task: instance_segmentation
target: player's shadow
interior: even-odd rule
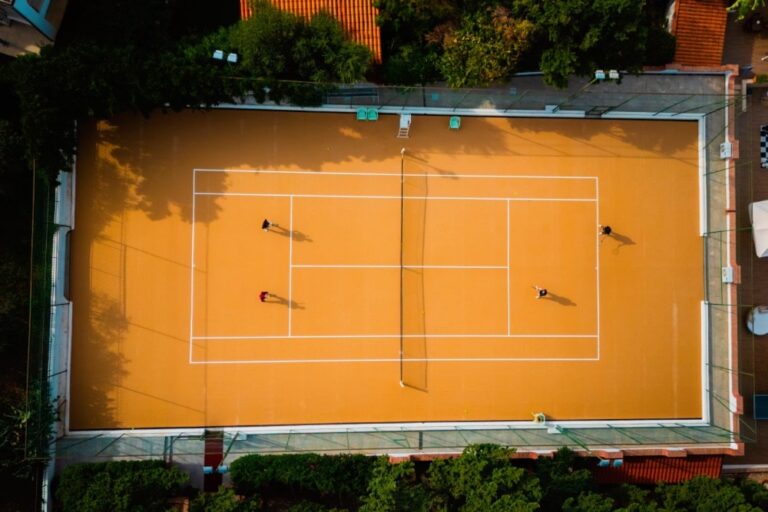
[[[281,226],[277,225],[271,225],[269,231],[269,232],[277,234],[281,236],[292,238],[294,242],[313,242],[310,236],[298,230],[290,230],[286,229]]]
[[[633,239],[628,236],[613,230],[610,235],[605,235],[602,237],[603,241],[613,240],[617,243],[615,250],[617,250],[622,247],[627,246],[636,245],[636,243]]]
[[[297,302],[293,300],[289,300],[281,296],[270,293],[269,297],[263,302],[270,304],[275,304],[285,306],[291,309],[305,309],[304,305]]]
[[[576,306],[577,304],[568,298],[563,296],[560,296],[551,292],[547,292],[549,293],[542,299],[546,300],[550,300],[564,306]]]

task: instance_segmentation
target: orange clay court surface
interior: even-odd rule
[[[127,116],[83,128],[79,147],[76,226],[72,237],[71,296],[74,305],[70,429],[97,429],[444,421],[530,421],[535,411],[557,420],[693,419],[702,417],[701,360],[702,241],[699,235],[698,126],[695,122],[464,117],[460,131],[449,131],[447,117],[414,116],[409,139],[396,139],[399,117],[383,114],[377,122],[356,122],[353,114],[220,110],[139,117]],[[599,236],[598,224],[611,224],[613,235]],[[267,233],[260,228],[264,217],[278,224]],[[533,286],[547,287],[549,296],[538,300]],[[273,295],[262,304],[258,296],[263,289]]]

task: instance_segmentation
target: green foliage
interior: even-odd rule
[[[67,45],[84,42],[113,47],[120,47],[127,44],[141,49],[143,53],[152,53],[171,44],[172,39],[170,29],[173,7],[172,3],[165,0],[89,0],[69,2],[67,12],[60,32],[57,38],[57,45]]]
[[[397,49],[397,53],[390,56],[384,63],[384,74],[386,82],[391,84],[406,85],[425,84],[443,79],[438,68],[440,56],[436,45],[431,44],[426,46],[414,45],[405,45]]]
[[[459,0],[375,0],[375,4],[379,9],[378,22],[382,31],[385,77],[388,83],[405,84],[422,83],[442,79],[454,86],[480,86],[505,79],[522,69],[541,70],[548,84],[564,88],[572,75],[590,76],[597,68],[636,71],[644,64],[662,65],[672,61],[674,54],[674,38],[662,28],[662,22],[645,11],[646,2],[634,0]],[[433,71],[432,62],[437,63],[438,78]]]
[[[646,46],[646,54],[643,64],[650,66],[662,66],[673,61],[676,49],[676,38],[662,26],[653,25],[649,27]]]
[[[543,493],[542,506],[543,510],[557,510],[564,501],[569,498],[574,498],[590,490],[592,485],[592,475],[588,469],[578,469],[574,467],[578,459],[575,453],[570,449],[563,447],[556,452],[552,457],[541,457],[537,460],[536,473],[541,483]]]
[[[292,505],[287,508],[287,512],[347,512],[346,509],[328,508],[321,504],[306,500],[304,500]]]
[[[190,512],[247,512],[260,510],[259,504],[257,500],[241,500],[235,493],[233,489],[221,486],[216,493],[200,493],[190,504]]]
[[[729,6],[728,10],[737,12],[737,19],[740,20],[744,19],[746,15],[760,8],[765,6],[765,0],[735,0],[734,3]]]
[[[50,438],[55,410],[36,384],[29,392],[28,399],[24,400],[5,394],[0,400],[0,410],[5,411],[0,418],[0,467],[7,474],[17,477],[29,477],[35,474],[48,460],[47,448]]]
[[[239,458],[231,466],[231,475],[236,491],[240,494],[251,496],[257,495],[269,499],[271,495],[285,492],[314,501],[333,502],[340,506],[355,505],[359,497],[365,495],[373,470],[375,459],[361,455],[349,455],[327,456],[312,454],[273,456],[251,455]]]
[[[433,461],[425,473],[411,461],[392,465],[386,457],[374,458],[356,455],[324,456],[314,454],[271,456],[250,455],[236,460],[231,467],[235,489],[221,488],[213,494],[200,493],[190,504],[191,512],[249,512],[259,510],[283,510],[293,512],[342,512],[356,510],[367,512],[488,511],[492,512],[548,510],[571,512],[643,512],[674,511],[719,512],[723,511],[754,512],[767,509],[768,491],[761,485],[749,480],[737,481],[699,477],[681,484],[658,485],[654,491],[624,484],[621,488],[594,489],[585,469],[575,469],[581,464],[594,465],[595,459],[582,459],[564,447],[551,458],[539,457],[533,471],[518,467],[511,458],[514,450],[494,445],[471,445],[457,458]],[[178,494],[189,478],[175,468],[167,469],[161,461],[76,464],[64,470],[56,494],[64,511],[163,511],[168,498]]]
[[[386,83],[402,85],[424,84],[444,79],[438,68],[440,57],[442,53],[442,33],[453,26],[453,22],[462,14],[455,0],[373,0],[379,11],[377,23],[381,28],[384,78]]]
[[[625,484],[621,486],[621,494],[626,505],[618,510],[625,512],[657,512],[658,506],[650,490],[645,490],[633,485]]]
[[[515,13],[531,21],[536,25],[537,41],[544,49],[541,55],[540,66],[546,83],[559,87],[565,87],[571,75],[590,75],[597,68],[634,70],[640,67],[644,59],[647,34],[644,12],[644,3],[636,0],[515,0]]]
[[[384,54],[385,58],[399,53],[400,49],[407,46],[414,47],[421,47],[426,41],[425,36],[441,24],[457,18],[461,13],[456,1],[452,0],[373,0],[379,12],[377,23],[381,28]]]
[[[362,79],[370,64],[371,56],[367,48],[352,42],[347,39],[336,19],[324,12],[317,13],[308,23],[304,18],[279,10],[264,2],[255,2],[253,16],[232,28],[228,37],[228,47],[236,51],[241,58],[237,71],[238,76],[264,81],[270,89],[270,99],[279,101],[284,95],[294,100],[299,89],[281,88],[279,81],[293,81],[322,83],[333,82],[351,83]]]
[[[562,512],[609,512],[613,510],[614,499],[591,492],[579,494],[578,498],[570,497],[566,499],[562,506]]]
[[[376,462],[368,489],[368,494],[364,499],[360,512],[388,512],[392,511],[415,512],[427,510],[428,498],[427,489],[417,480],[414,463],[409,461],[391,465],[387,457],[379,457]]]
[[[25,159],[36,161],[37,167],[52,176],[61,169],[69,165],[75,142],[74,120],[108,117],[124,111],[140,111],[147,115],[156,108],[167,106],[177,110],[189,105],[196,106],[230,100],[241,91],[231,87],[223,77],[223,69],[213,65],[210,57],[212,40],[205,39],[197,43],[147,55],[129,44],[119,47],[106,46],[93,43],[81,43],[67,47],[46,47],[40,55],[27,55],[16,60],[9,68],[9,77],[20,106],[20,126],[25,146]]]
[[[96,464],[92,463],[78,464],[67,467],[62,473],[56,495],[63,511],[92,512],[100,511],[121,512],[142,512],[163,511],[167,509],[166,501],[178,493],[181,488],[188,483],[190,477],[175,467],[167,468],[162,461],[121,461]]]
[[[472,13],[464,16],[458,29],[448,32],[443,39],[444,52],[438,66],[451,87],[467,87],[484,86],[509,77],[515,70],[521,54],[527,49],[534,26],[530,21],[518,19],[511,16],[510,11],[502,7]]]
[[[656,489],[656,493],[665,510],[707,512],[719,512],[723,511],[742,512],[759,512],[761,509],[748,503],[739,487],[727,481],[705,477],[696,477],[688,481],[677,485],[667,484],[659,485]]]
[[[469,445],[459,458],[433,461],[428,472],[428,480],[433,499],[433,508],[441,510],[459,510],[468,512],[505,511],[503,510],[532,511],[539,508],[538,502],[542,498],[538,480],[523,469],[513,466],[510,462],[510,456],[515,450],[494,445]]]
[[[768,489],[764,486],[752,480],[745,479],[736,482],[740,489],[744,495],[747,502],[763,510],[768,510]]]
[[[29,236],[31,177],[23,158],[24,148],[18,124],[11,121],[0,118],[0,220],[0,239],[12,241],[16,243],[0,244],[0,359],[5,363],[3,371],[7,375],[18,377],[19,382],[23,382],[23,372],[26,347],[29,282]],[[7,389],[3,394],[6,401],[13,393]],[[4,94],[1,87],[0,94]],[[4,102],[0,102],[1,109]]]
[[[367,49],[348,40],[337,21],[325,13],[319,13],[309,21],[263,4],[257,4],[253,18],[203,38],[172,45],[163,38],[163,44],[151,49],[133,31],[127,40],[118,45],[108,37],[98,41],[86,38],[73,44],[45,48],[40,55],[27,55],[13,62],[4,76],[10,90],[9,99],[19,104],[19,122],[25,148],[24,155],[27,161],[35,160],[38,168],[52,175],[69,164],[75,143],[74,120],[109,117],[123,111],[139,111],[147,115],[157,108],[180,109],[214,104],[240,97],[253,90],[259,102],[266,99],[264,86],[270,89],[269,99],[276,101],[289,100],[302,105],[319,104],[328,86],[319,84],[327,82],[352,82],[362,80],[372,57]],[[236,50],[241,59],[237,66],[214,62],[211,58],[214,49]]]

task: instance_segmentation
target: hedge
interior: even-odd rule
[[[163,461],[126,461],[76,464],[65,468],[61,476],[56,494],[61,506],[61,511],[94,512],[150,512],[167,510],[167,500],[178,494],[181,489],[189,483],[189,476],[175,467],[168,468]]]
[[[299,454],[295,455],[272,456],[252,455],[242,457],[233,462],[230,469],[233,483],[238,494],[249,496],[256,494],[265,495],[287,491],[293,494],[300,494],[326,501],[327,498],[335,498],[340,502],[356,502],[360,496],[366,495],[376,458],[360,455],[343,455],[329,456],[313,454]]]

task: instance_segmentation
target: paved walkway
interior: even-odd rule
[[[754,421],[752,401],[754,393],[768,393],[768,339],[751,335],[744,326],[744,320],[751,304],[768,304],[768,259],[760,259],[755,255],[747,208],[750,202],[768,199],[768,169],[760,168],[760,146],[759,127],[768,123],[768,84],[752,86],[746,99],[747,112],[736,113],[736,132],[740,145],[740,158],[737,163],[736,179],[737,207],[737,225],[741,230],[737,239],[737,258],[742,270],[742,283],[739,290],[739,334],[741,382],[741,392],[744,399],[745,414],[742,418],[741,433],[746,442],[746,456],[726,459],[726,464],[768,464],[768,421]],[[768,30],[757,34],[744,31],[742,22],[737,22],[731,14],[728,24],[724,52],[724,63],[750,66],[757,75],[768,74],[768,62],[763,62],[761,58],[768,54]]]

